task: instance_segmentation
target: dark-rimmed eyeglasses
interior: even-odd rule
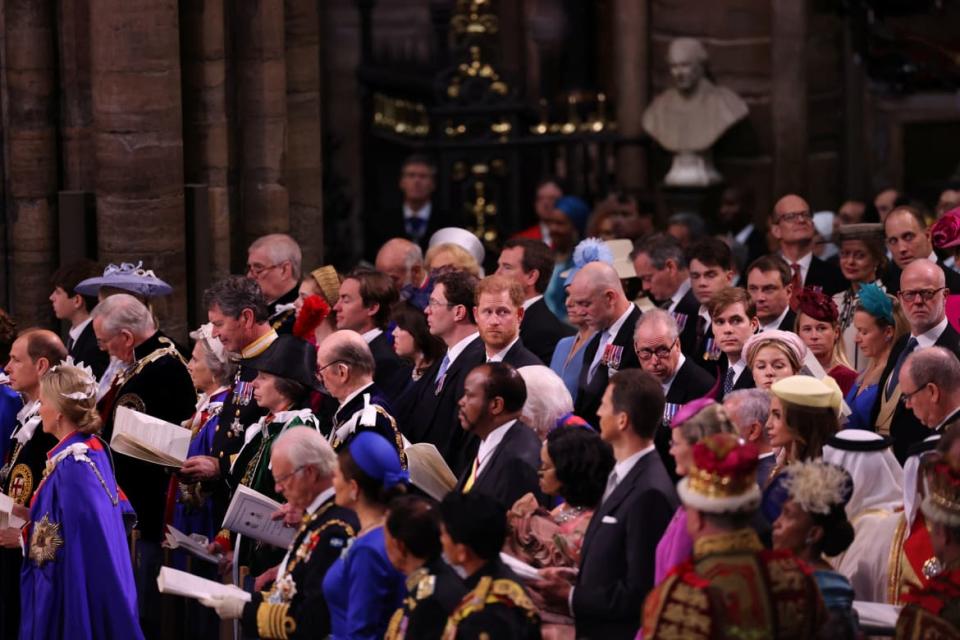
[[[902,290],[898,293],[900,298],[906,302],[911,303],[917,300],[918,298],[924,302],[930,302],[939,292],[944,291],[947,287],[941,287],[934,289]]]
[[[644,348],[635,348],[638,359],[645,361],[649,360],[655,355],[659,360],[663,360],[669,357],[674,347],[678,341],[676,338],[670,345],[664,346],[662,345],[654,349]]]

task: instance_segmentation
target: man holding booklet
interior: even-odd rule
[[[304,516],[299,529],[282,562],[270,592],[254,593],[249,601],[236,594],[215,595],[201,600],[203,604],[215,608],[222,619],[241,618],[245,632],[263,638],[322,638],[330,634],[330,618],[322,590],[322,583],[327,570],[338,557],[359,528],[355,513],[334,504],[333,474],[337,466],[336,455],[320,433],[308,427],[291,427],[277,438],[270,457],[272,479],[292,510],[304,510]]]

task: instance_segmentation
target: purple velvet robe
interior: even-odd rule
[[[136,590],[122,515],[125,500],[119,492],[105,446],[98,438],[74,432],[61,441],[48,455],[56,464],[35,492],[25,533],[26,553],[21,572],[21,640],[45,640],[66,638],[143,639],[138,620]]]

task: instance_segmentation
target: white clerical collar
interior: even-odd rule
[[[689,277],[682,282],[677,290],[670,299],[671,303],[668,308],[668,311],[673,312],[678,304],[691,288]]]
[[[487,357],[487,362],[501,362],[505,356],[513,346],[517,343],[519,339],[519,334],[503,349],[492,355]]]
[[[428,201],[423,207],[418,210],[414,211],[408,204],[404,203],[403,208],[404,219],[418,218],[425,221],[429,221],[432,207],[431,203]]]
[[[678,360],[677,365],[672,375],[666,380],[661,383],[663,390],[664,395],[668,394],[672,384],[676,376],[679,371],[683,366],[686,360],[685,355],[681,352]]]
[[[913,336],[917,341],[918,348],[927,348],[935,345],[936,342],[945,330],[949,321],[945,317],[935,326],[931,329],[919,335]]]
[[[384,332],[380,328],[375,328],[361,334],[361,336],[368,345],[375,339]]]
[[[787,305],[782,313],[776,318],[772,321],[766,324],[762,325],[759,330],[759,333],[770,330],[774,330],[778,329],[790,310],[789,304]],[[788,328],[787,331],[792,331],[792,328]]]
[[[525,312],[529,307],[536,303],[536,302],[540,300],[545,296],[541,295],[537,295],[524,301],[522,305]]]
[[[479,336],[479,333],[475,331],[462,339],[454,345],[448,348],[447,354],[450,366],[471,342]]]
[[[76,342],[87,326],[92,320],[89,316],[87,319],[76,325],[71,327],[68,331],[68,335],[73,342]]]

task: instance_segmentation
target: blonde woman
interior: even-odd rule
[[[96,382],[91,371],[67,364],[54,367],[41,378],[40,389],[42,429],[60,441],[50,452],[46,474],[35,493],[25,529],[25,559],[21,576],[21,640],[69,638],[144,638],[138,622],[136,590],[122,514],[124,502],[115,479],[107,447],[95,434],[102,425],[96,409]]]

